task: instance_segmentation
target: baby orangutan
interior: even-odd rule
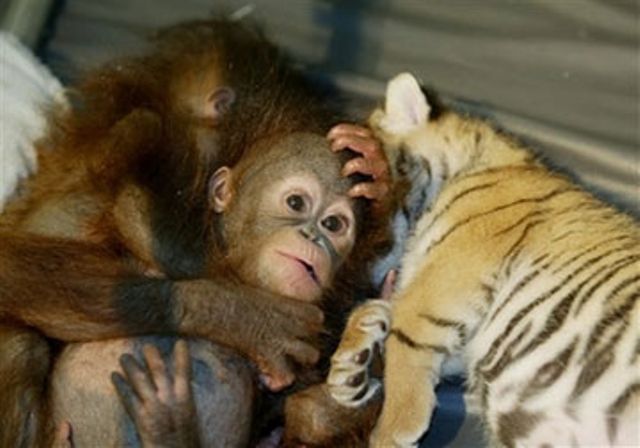
[[[339,175],[355,171],[376,175],[373,168],[381,164],[366,156],[372,143],[355,132],[334,131],[333,149],[349,146],[364,155],[343,168],[321,136],[344,118],[259,32],[222,19],[181,24],[163,31],[147,54],[106,64],[73,89],[72,108],[51,114],[47,135],[37,144],[39,172],[25,182],[0,218],[0,446],[50,446],[51,425],[70,418],[78,440],[95,447],[127,439],[120,425],[107,423],[125,416],[104,397],[116,395],[108,378],[123,351],[136,351],[144,335],[163,335],[161,346],[170,351],[174,336],[211,341],[191,347],[195,358],[204,359],[204,365],[193,372],[205,389],[220,394],[220,401],[206,399],[217,422],[224,416],[248,428],[253,384],[250,366],[257,366],[267,387],[278,390],[294,381],[295,366],[315,363],[320,354],[315,340],[322,331],[324,316],[317,300],[339,271],[363,258],[360,253],[349,254],[355,238],[368,239],[369,220],[354,220],[359,214],[345,194],[375,198],[379,183],[350,187]],[[273,188],[300,187],[279,164],[293,163],[286,152],[300,153],[303,146],[311,152],[296,156],[296,166],[305,188],[289,204],[275,200]],[[229,428],[218,432],[244,438],[247,433]],[[258,206],[268,191],[270,195],[267,209]],[[238,403],[238,419],[226,403]],[[107,430],[91,425],[104,419]],[[212,378],[220,385],[213,387],[202,378]],[[332,161],[326,168],[320,152]],[[307,177],[321,176],[307,185]],[[83,436],[94,427],[95,436]]]
[[[362,224],[364,201],[350,197],[362,188],[385,188],[384,182],[359,184],[354,192],[354,179],[342,175],[353,169],[368,172],[360,163],[379,163],[377,159],[370,157],[351,159],[359,163],[344,164],[353,155],[351,151],[333,154],[326,139],[312,133],[296,133],[266,140],[252,148],[233,168],[224,166],[215,171],[209,183],[209,205],[216,218],[223,256],[215,263],[234,281],[294,299],[317,304],[333,284],[338,270],[344,266],[351,253]],[[143,350],[147,364],[154,373],[155,382],[145,382],[145,372],[130,354],[122,357],[122,367],[126,376],[136,387],[133,393],[118,373],[113,378],[127,408],[138,421],[141,442],[145,445],[188,446],[187,441],[201,441],[203,446],[242,446],[248,442],[254,400],[256,392],[249,364],[235,353],[203,340],[188,340],[192,358],[188,363],[185,346],[177,345],[173,389],[163,370],[162,358],[157,348],[148,347]],[[71,422],[75,446],[136,444],[135,431],[114,394],[107,371],[118,369],[117,361],[121,354],[139,351],[144,342],[156,343],[167,356],[175,338],[146,337],[141,338],[66,345],[57,361],[52,380],[52,414],[56,423]],[[336,128],[335,149],[343,149],[347,145],[365,153],[372,143],[363,129],[342,125],[346,133]],[[283,352],[292,353],[300,363],[310,365],[318,360],[318,352],[306,341],[280,348]],[[243,327],[260,334],[272,318],[266,311],[257,321],[248,323]],[[263,376],[262,380],[272,390],[280,390],[294,379]],[[241,303],[227,303],[229,316],[244,313]],[[143,416],[151,416],[159,411],[167,421],[147,423]],[[288,331],[296,334],[298,322],[291,320]],[[190,401],[189,387],[194,390],[195,404]],[[173,445],[167,439],[167,432],[177,439]],[[284,372],[291,371],[290,366],[284,365],[278,370]],[[181,437],[176,434],[175,428],[186,431]],[[195,414],[200,425],[190,424]],[[184,378],[192,371],[192,384]],[[146,412],[137,410],[145,406],[154,408]],[[261,336],[238,334],[238,338]],[[319,321],[309,321],[308,325],[320,325]],[[289,363],[292,358],[282,357],[283,362]]]

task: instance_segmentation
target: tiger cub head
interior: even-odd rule
[[[431,114],[431,109],[416,79],[406,72],[395,77],[388,83],[384,107],[376,109],[369,118],[369,124],[375,135],[382,144],[388,160],[394,185],[392,202],[394,210],[392,224],[394,241],[393,248],[388,255],[377,262],[372,273],[373,281],[381,285],[390,269],[398,269],[401,257],[405,250],[406,240],[413,230],[420,217],[430,205],[436,190],[436,185],[433,181],[433,172],[427,158],[417,155],[422,152],[421,136],[428,135],[426,128]]]
[[[388,82],[384,108],[377,108],[369,118],[369,124],[375,135],[382,143],[391,166],[391,170],[395,181],[409,178],[413,189],[417,180],[422,184],[426,181],[430,182],[429,195],[437,194],[444,183],[462,173],[467,173],[473,170],[499,167],[509,165],[538,163],[528,149],[507,132],[501,131],[483,119],[440,107],[438,103],[430,103],[414,77],[408,73],[401,73]],[[423,177],[416,179],[415,167],[422,169]]]
[[[384,108],[377,108],[369,118],[369,125],[378,139],[382,142],[390,167],[393,180],[396,186],[396,191],[401,191],[401,207],[409,223],[415,222],[428,206],[438,187],[434,181],[434,173],[429,159],[434,157],[434,149],[430,122],[431,108],[416,79],[410,73],[401,73],[391,80],[387,86]]]

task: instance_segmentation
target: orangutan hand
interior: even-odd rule
[[[112,379],[122,403],[135,424],[143,447],[148,448],[195,448],[200,446],[197,418],[190,382],[191,378],[191,362],[187,344],[184,340],[176,341],[174,349],[174,371],[173,378],[169,375],[167,368],[157,348],[151,344],[143,347],[145,366],[141,365],[132,355],[123,355],[120,360],[124,373],[124,377],[115,371],[112,375]]]
[[[55,432],[54,439],[52,443],[52,448],[74,448],[72,436],[72,429],[70,423],[65,421],[66,422],[61,423]]]
[[[391,180],[388,160],[379,141],[375,139],[371,130],[362,126],[344,123],[335,126],[330,130],[327,136],[331,144],[331,148],[333,152],[349,149],[359,154],[361,156],[350,160],[344,165],[342,172],[343,176],[347,176],[357,173],[370,176],[374,181],[360,183],[352,187],[348,194],[352,197],[364,197],[372,200],[377,208],[383,208],[390,190]]]

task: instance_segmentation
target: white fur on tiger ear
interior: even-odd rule
[[[387,85],[385,109],[384,115],[380,120],[379,125],[386,132],[390,134],[405,134],[426,123],[428,119],[430,111],[430,107],[416,79],[409,73],[401,73],[392,79]]]

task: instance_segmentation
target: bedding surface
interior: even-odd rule
[[[23,45],[11,34],[0,32],[0,212],[8,198],[13,194],[20,180],[32,173],[36,168],[36,156],[32,142],[42,135],[46,125],[43,113],[44,107],[66,107],[66,101],[61,84],[34,56],[30,50]]]

